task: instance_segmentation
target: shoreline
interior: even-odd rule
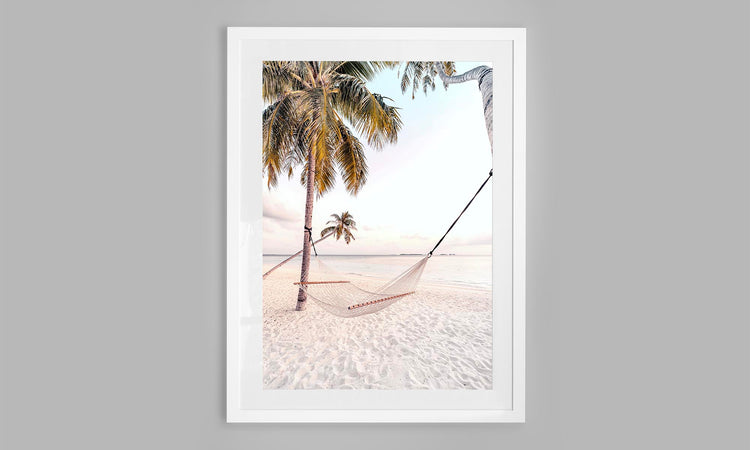
[[[321,260],[325,271],[330,271],[337,275],[368,282],[374,281],[378,286],[393,279],[425,255],[324,255]],[[456,279],[446,279],[447,273],[444,269],[446,265],[455,269],[463,268],[463,263],[457,262],[463,259],[488,258],[487,266],[491,267],[491,255],[472,255],[440,256],[432,256],[439,259],[432,264],[428,263],[420,281],[420,286],[435,288],[456,288],[492,292],[490,269],[481,278],[469,277],[467,281]],[[262,274],[285,258],[283,255],[264,255]],[[297,256],[281,268],[286,270],[290,267],[295,267],[298,278],[301,256]],[[311,276],[320,269],[312,260],[311,265]],[[394,268],[384,272],[384,267]],[[442,269],[437,269],[436,262]],[[348,271],[342,266],[348,266]]]

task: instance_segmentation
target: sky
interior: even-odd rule
[[[438,241],[487,177],[492,164],[492,156],[484,122],[481,95],[475,81],[450,85],[447,92],[436,78],[436,91],[418,92],[412,101],[410,91],[402,95],[397,70],[387,70],[377,75],[368,85],[371,91],[391,98],[400,111],[403,124],[397,143],[376,151],[365,144],[369,169],[367,182],[356,197],[347,193],[339,177],[334,189],[315,201],[313,212],[313,232],[316,240],[333,213],[349,212],[357,223],[354,240],[348,245],[331,237],[316,246],[319,254],[352,255],[427,254]],[[263,187],[263,254],[292,254],[302,249],[305,200],[305,188],[300,184],[298,169],[291,180],[282,177],[274,188]],[[491,179],[435,253],[451,253],[469,255],[491,255],[492,205]],[[457,62],[457,71],[460,73],[487,62]]]

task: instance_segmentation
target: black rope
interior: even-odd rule
[[[312,228],[310,228],[306,226],[304,226],[305,231],[309,233],[309,239],[311,243],[316,257],[318,256],[317,251],[314,244],[315,244],[312,235]]]
[[[434,247],[427,255],[432,256],[433,253],[442,242],[447,235],[458,221],[460,218],[487,183],[494,173],[491,169],[486,180],[482,184],[474,195],[448,229]]]

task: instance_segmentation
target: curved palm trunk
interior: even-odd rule
[[[302,250],[301,250],[296,253],[292,255],[278,264],[272,268],[267,272],[263,274],[262,279],[265,279],[267,276],[278,268],[285,264],[292,259],[299,255],[304,251]],[[332,235],[334,233],[330,233],[325,236],[319,239],[312,244],[317,244],[323,240],[324,240]]]
[[[307,228],[303,234],[303,241],[302,260],[300,282],[303,283],[308,281],[310,261],[311,237],[306,230],[311,228],[315,186],[315,161],[313,148],[309,149],[308,162],[307,185],[305,215],[305,227]],[[305,310],[307,297],[306,292],[300,284],[297,300],[296,310],[301,311]]]
[[[447,84],[462,83],[468,81],[477,80],[482,97],[486,129],[487,131],[491,146],[491,152],[493,148],[493,69],[487,66],[479,66],[459,75],[449,76],[444,72],[443,63],[437,64],[438,73],[442,81]]]

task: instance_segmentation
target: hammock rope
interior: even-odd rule
[[[493,175],[493,170],[491,169],[488,176],[471,199],[469,201],[464,208],[445,233],[433,248],[428,254],[431,255],[438,247],[442,242],[458,221],[484,187]]]
[[[308,236],[312,247],[314,251],[315,256],[317,257],[318,255],[317,251],[315,247],[315,241],[314,243],[312,228],[310,227],[305,226],[304,228],[307,233],[309,233]]]
[[[326,311],[337,316],[349,318],[377,312],[404,298],[414,294],[427,262],[488,182],[493,175],[494,171],[490,170],[489,174],[476,192],[437,243],[428,253],[413,265],[389,282],[373,291],[364,290],[350,282],[339,277],[329,280],[320,280],[294,283],[302,288],[307,294],[311,298]],[[316,250],[315,258],[323,272],[333,273],[321,262]],[[305,231],[308,232],[312,242],[312,229],[305,226]]]

